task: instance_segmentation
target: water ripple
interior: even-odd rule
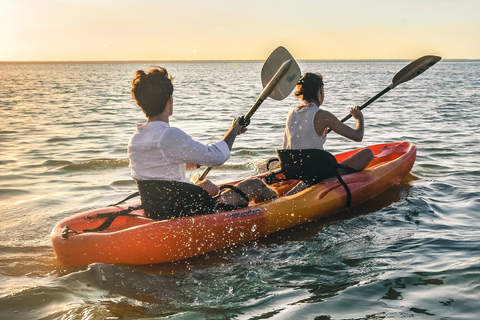
[[[2,228],[0,235],[0,318],[37,319],[201,319],[205,318],[242,319],[362,319],[413,318],[476,319],[480,311],[477,300],[480,287],[480,238],[478,209],[480,205],[478,154],[480,108],[478,108],[480,63],[476,61],[442,61],[426,73],[396,88],[364,110],[366,130],[362,143],[354,143],[330,133],[325,147],[332,153],[383,142],[408,141],[417,144],[417,159],[411,173],[401,184],[390,189],[381,196],[335,216],[279,232],[256,241],[213,252],[193,259],[160,265],[131,267],[96,264],[87,267],[65,268],[57,263],[48,235],[56,222],[75,213],[115,203],[136,190],[128,166],[126,146],[136,124],[144,122],[144,116],[131,99],[129,88],[133,73],[149,63],[44,64],[2,64],[0,76],[1,116],[6,126],[0,131],[0,221]],[[243,115],[248,111],[262,90],[260,75],[262,63],[169,63],[164,64],[174,76],[175,102],[171,123],[204,143],[214,143],[224,135],[234,117]],[[324,108],[341,118],[348,114],[349,108],[362,103],[384,89],[396,72],[405,66],[405,61],[299,61],[302,71],[320,72],[324,75],[326,95]],[[285,114],[298,103],[291,95],[281,102],[266,99],[252,118],[247,132],[236,139],[231,158],[225,165],[212,170],[208,176],[215,182],[225,182],[254,174],[264,159],[275,156],[275,149],[282,146]]]

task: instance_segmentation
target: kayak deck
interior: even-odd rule
[[[257,239],[277,231],[322,218],[346,209],[346,191],[336,178],[330,178],[295,194],[286,196],[285,193],[295,186],[298,180],[285,181],[272,185],[282,197],[257,204],[251,203],[248,207],[232,211],[159,221],[145,218],[143,210],[133,210],[129,216],[118,216],[106,230],[97,232],[81,232],[85,229],[94,229],[104,222],[105,218],[87,218],[100,213],[110,213],[126,209],[129,205],[118,206],[99,209],[77,214],[61,221],[53,228],[51,236],[53,246],[59,261],[65,265],[85,265],[96,262],[115,264],[152,264],[179,260],[188,258],[236,244]],[[369,146],[375,156],[366,169],[360,172],[342,176],[352,193],[352,207],[380,194],[403,179],[412,168],[416,155],[416,148],[412,143],[403,142]],[[359,150],[353,150],[335,156],[339,162]],[[79,233],[69,233],[67,237],[61,237],[65,226]],[[256,177],[263,178],[267,173]]]

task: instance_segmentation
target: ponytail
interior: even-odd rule
[[[299,80],[297,84],[297,89],[294,93],[295,97],[307,101],[316,101],[319,105],[318,96],[318,92],[323,85],[323,78],[320,74],[312,73],[305,73]]]

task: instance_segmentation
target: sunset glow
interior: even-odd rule
[[[323,0],[302,0],[298,1],[268,0],[223,1],[217,0],[195,1],[191,0],[175,1],[153,0],[125,1],[103,0],[0,0],[0,61],[78,61],[153,60],[157,61],[176,60],[263,60],[277,46],[285,46],[298,59],[413,59],[424,54],[435,54],[447,59],[480,59],[480,2],[472,0],[421,0],[389,1],[371,0],[365,1],[343,0],[334,2]]]

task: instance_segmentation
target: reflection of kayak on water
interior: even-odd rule
[[[75,215],[59,222],[54,228],[51,235],[53,246],[59,261],[66,265],[86,265],[94,262],[116,264],[152,264],[185,259],[218,249],[260,238],[272,233],[333,214],[346,209],[347,191],[336,178],[330,178],[297,193],[232,211],[159,221],[145,218],[142,209],[135,210],[124,216],[120,215],[103,231],[85,232],[81,230],[98,228],[107,218],[101,215],[126,210],[130,205],[117,206],[93,210]],[[344,175],[343,179],[351,192],[351,207],[356,205],[380,194],[393,185],[398,183],[410,172],[416,157],[416,147],[412,144],[404,142],[369,146],[375,157],[366,169],[361,172]],[[288,180],[272,184],[279,194],[283,194],[295,186],[298,180]],[[353,154],[355,150],[334,156],[339,162]],[[263,178],[266,174],[257,176]]]

